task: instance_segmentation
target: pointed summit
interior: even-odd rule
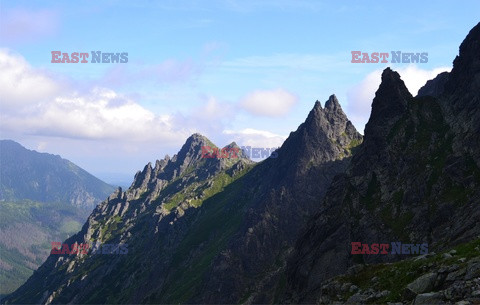
[[[325,107],[324,111],[327,119],[332,126],[337,126],[338,122],[342,122],[346,121],[345,133],[350,137],[356,138],[359,141],[361,141],[361,138],[356,137],[357,132],[353,124],[349,121],[347,116],[344,112],[336,96],[333,93],[325,103]],[[339,135],[332,131],[329,135],[335,137]]]
[[[295,132],[291,133],[280,149],[278,154],[281,156],[279,162],[283,162],[283,156],[287,156],[291,159],[300,160],[296,165],[302,168],[300,172],[312,164],[319,164],[325,161],[331,161],[340,159],[350,154],[349,147],[353,146],[352,143],[361,143],[362,137],[356,130],[343,111],[335,95],[331,95],[325,103],[325,108],[322,108],[321,103],[317,100],[304,123],[301,124]],[[290,167],[291,161],[287,160],[284,167]]]
[[[199,146],[200,144],[200,148],[203,145],[215,146],[208,138],[198,133],[195,133],[188,137],[180,152],[185,148],[195,148]]]
[[[251,161],[249,157],[236,143],[237,142],[233,142],[228,145],[227,145],[223,148],[226,148],[230,150],[234,149],[236,153],[234,154],[230,153],[230,155],[236,155],[236,158],[234,159],[243,159],[249,161]]]
[[[381,77],[382,81],[376,93],[372,103],[372,109],[370,118],[365,128],[365,142],[373,141],[376,145],[380,145],[386,138],[391,128],[399,118],[403,116],[407,109],[408,102],[412,97],[405,85],[399,74],[387,67],[383,72]]]
[[[333,93],[326,102],[325,105],[325,109],[327,109],[331,111],[337,111],[337,109],[342,110],[343,113],[343,111],[336,96]]]
[[[177,163],[187,167],[193,163],[201,159],[202,150],[202,146],[216,147],[208,138],[198,133],[196,133],[187,138],[185,143],[180,150],[176,158]]]
[[[199,133],[195,133],[193,134],[189,137],[187,138],[186,142],[188,142],[190,140],[194,140],[203,141],[201,140],[209,141],[209,139],[201,134]]]
[[[162,180],[166,182],[161,184],[162,187],[167,181],[174,179],[180,175],[190,166],[197,167],[198,163],[202,160],[202,146],[216,147],[209,139],[199,133],[195,133],[188,138],[178,153],[171,158],[167,154],[163,160],[157,160],[155,163],[155,167],[153,169],[150,161],[143,170],[136,173],[134,180],[128,191],[129,199],[134,199],[139,197],[139,195],[153,187],[154,184],[158,184],[158,180]]]
[[[322,108],[321,103],[317,100],[313,108],[310,112],[304,124],[306,125],[305,128],[310,128],[316,129],[319,127],[324,127],[328,130],[340,123],[343,125],[344,121],[349,121],[346,115],[343,111],[338,100],[333,93],[325,103],[325,108]],[[329,122],[326,124],[321,122],[325,121]],[[332,133],[328,133],[329,136],[333,135]]]
[[[403,113],[407,104],[407,100],[412,97],[405,84],[401,78],[398,72],[394,71],[389,68],[387,68],[383,71],[381,79],[382,81],[376,93],[375,99],[372,104],[372,112],[374,111],[390,109],[389,113],[392,115],[396,115],[400,113]]]
[[[472,28],[460,46],[458,55],[453,62],[453,67],[448,81],[445,85],[445,91],[449,93],[462,92],[469,90],[473,92],[478,91],[479,87],[479,83],[474,81],[476,75],[480,74],[480,22],[474,27]]]

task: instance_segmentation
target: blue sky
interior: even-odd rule
[[[235,140],[240,145],[276,147],[303,122],[317,99],[323,103],[332,94],[336,94],[344,110],[361,133],[368,118],[371,101],[379,84],[381,71],[388,66],[398,71],[414,95],[418,88],[441,71],[448,71],[462,41],[472,27],[478,23],[479,1],[438,1],[434,3],[365,1],[359,4],[355,1],[339,3],[331,1],[181,1],[8,1],[0,0],[0,137],[16,140],[28,148],[62,155],[108,182],[126,182],[148,162],[176,153],[189,135],[195,132],[204,134],[221,147]],[[351,50],[366,52],[428,52],[428,63],[417,64],[351,63]],[[128,63],[93,64],[51,63],[51,51],[74,52],[128,52]]]

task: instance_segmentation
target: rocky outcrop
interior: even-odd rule
[[[480,301],[480,253],[479,238],[474,241],[463,245],[459,253],[455,250],[439,254],[431,253],[408,259],[398,263],[390,264],[366,265],[356,265],[348,269],[345,274],[325,281],[319,290],[319,296],[316,304],[330,304],[338,302],[348,304],[475,304]]]
[[[453,68],[445,85],[445,90],[444,95],[440,101],[446,117],[450,125],[455,131],[455,137],[453,140],[453,146],[455,151],[464,152],[470,154],[475,161],[477,166],[480,166],[480,152],[477,145],[480,141],[480,57],[480,22],[471,30],[461,45],[459,50],[459,54],[455,59],[453,63]]]
[[[480,171],[478,162],[479,146],[472,143],[478,143],[478,83],[480,75],[478,68],[480,36],[480,23],[469,34],[462,45],[442,94],[437,98],[430,96],[412,97],[396,72],[386,69],[382,75],[382,82],[373,100],[371,116],[365,130],[364,141],[355,154],[346,173],[335,178],[318,212],[299,239],[288,268],[287,299],[293,302],[315,302],[323,282],[332,277],[345,272],[356,263],[377,263],[405,259],[403,255],[364,255],[356,256],[351,254],[351,242],[376,243],[387,243],[398,241],[417,243],[428,243],[430,248],[440,250],[475,238],[480,232],[478,203],[480,199]]]
[[[439,97],[444,92],[444,88],[445,84],[448,80],[449,76],[449,72],[443,72],[439,74],[433,79],[432,80],[428,80],[424,86],[420,88],[418,92],[417,97],[426,96]]]

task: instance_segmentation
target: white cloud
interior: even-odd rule
[[[30,66],[21,56],[12,54],[4,49],[0,51],[0,93],[2,97],[0,107],[2,118],[0,125],[1,132],[70,138],[97,139],[115,139],[125,141],[144,141],[159,140],[171,143],[177,143],[190,135],[188,128],[174,128],[171,115],[157,115],[132,100],[120,95],[112,90],[104,88],[91,88],[87,93],[81,93],[74,91],[65,84],[52,78],[43,72]]]
[[[209,137],[209,136],[213,137],[223,131],[226,125],[230,124],[236,115],[235,108],[230,104],[224,101],[219,100],[215,97],[211,96],[200,96],[201,104],[186,110],[186,115],[178,112],[173,115],[171,121],[172,126],[189,126],[190,134],[197,132]]]
[[[400,68],[396,70],[400,75],[412,95],[415,96],[418,94],[418,90],[423,86],[424,86],[427,81],[432,79],[436,77],[440,73],[447,71],[449,72],[452,69],[449,67],[441,67],[435,68],[431,70],[424,70],[415,65],[410,65],[405,68]]]
[[[74,161],[84,160],[78,164],[94,172],[109,172],[118,167],[134,172],[148,162],[162,157],[167,153],[176,153],[187,138],[196,131],[216,139],[220,133],[223,143],[235,141],[240,145],[256,147],[280,147],[286,137],[260,130],[246,129],[238,131],[226,130],[239,112],[240,105],[221,100],[213,96],[201,96],[198,105],[187,110],[158,114],[144,107],[135,98],[120,94],[114,90],[100,86],[90,87],[88,83],[76,82],[66,77],[33,67],[20,55],[6,49],[0,49],[0,133],[2,138],[10,138],[26,143],[28,147],[61,155]],[[277,116],[284,114],[296,103],[297,97],[282,89],[267,91],[256,91],[247,96],[244,102],[251,112],[262,115]],[[263,104],[259,106],[251,102],[259,101]]]
[[[229,142],[236,141],[237,145],[244,146],[249,146],[263,148],[273,148],[280,147],[283,143],[287,137],[272,133],[272,132],[262,130],[258,130],[250,128],[247,128],[242,130],[237,131],[233,130],[224,130],[223,134],[229,136]]]
[[[363,132],[364,127],[370,115],[371,109],[371,104],[380,83],[382,70],[375,70],[367,75],[360,83],[352,87],[347,93],[347,101],[348,103],[346,111],[349,118],[359,132]]]
[[[192,113],[192,117],[193,116],[201,117],[209,121],[218,120],[232,116],[232,111],[231,107],[227,104],[219,102],[215,97],[210,96],[202,106]]]
[[[54,96],[60,92],[60,86],[52,79],[46,76],[42,73],[34,69],[27,63],[23,57],[12,53],[5,49],[0,49],[0,87],[1,105],[13,108],[21,108],[36,103],[43,102]]]
[[[25,133],[47,136],[53,136],[71,138],[98,139],[119,139],[136,142],[153,140],[174,141],[177,136],[185,136],[189,133],[173,130],[170,122],[171,117],[167,115],[160,116],[153,113],[132,101],[123,98],[110,90],[97,88],[87,95],[78,96],[62,96],[54,98],[50,103],[39,104],[32,107],[31,111],[25,112],[21,115],[5,115],[2,121],[2,129],[13,130],[21,130]]]
[[[294,95],[283,89],[279,89],[272,90],[258,90],[251,93],[241,100],[240,105],[244,109],[249,112],[256,115],[274,117],[278,117],[286,115],[290,110],[293,105],[297,103],[298,97]]]
[[[364,127],[369,118],[371,110],[371,104],[378,88],[381,82],[381,78],[382,70],[375,70],[367,75],[361,82],[348,90],[347,95],[347,99],[348,103],[347,110],[348,117],[360,132],[363,132]],[[401,78],[412,95],[416,96],[419,90],[428,80],[432,79],[442,72],[451,70],[451,68],[445,67],[441,67],[430,70],[424,70],[415,65],[410,65],[404,68],[391,68],[399,73]]]

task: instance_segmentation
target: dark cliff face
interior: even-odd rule
[[[279,291],[276,291],[277,283],[284,277],[286,260],[298,235],[299,231],[319,205],[332,178],[346,168],[352,149],[362,141],[362,137],[355,129],[344,113],[336,97],[332,95],[326,103],[324,108],[317,102],[304,123],[300,125],[297,131],[293,132],[278,151],[278,158],[265,160],[244,177],[257,183],[247,188],[246,192],[253,193],[254,197],[245,213],[241,227],[214,261],[213,265],[205,278],[205,284],[188,302],[237,303],[242,300],[255,303],[266,303],[278,301]]]
[[[388,68],[382,73],[382,82],[376,94],[372,104],[372,114],[366,126],[364,140],[355,153],[347,172],[336,177],[328,191],[324,201],[298,241],[288,268],[288,281],[295,301],[301,301],[310,296],[309,291],[324,280],[330,277],[344,272],[353,263],[349,254],[350,241],[364,240],[368,239],[378,243],[388,240],[388,235],[385,226],[373,216],[379,214],[381,198],[380,190],[382,186],[380,181],[387,179],[387,175],[396,170],[391,153],[399,154],[390,148],[391,137],[390,131],[408,112],[408,105],[412,97],[397,73]],[[389,191],[395,189],[393,185],[387,186]],[[384,169],[376,173],[373,169]],[[298,292],[301,296],[296,299]],[[309,297],[307,301],[314,301]]]
[[[385,161],[385,151],[388,146],[389,135],[392,128],[407,112],[408,104],[412,97],[398,73],[388,68],[382,72],[382,81],[376,93],[372,103],[372,109],[370,118],[365,127],[365,131],[364,142],[361,149],[355,156],[356,160],[356,164],[363,164],[365,167],[355,168],[352,170],[360,170],[362,174],[364,169]]]
[[[406,255],[351,255],[351,242],[374,243],[389,243],[397,241],[408,243],[428,243],[430,252],[445,249],[459,243],[474,239],[480,232],[480,210],[478,206],[480,199],[479,126],[479,61],[480,23],[469,34],[460,48],[460,54],[455,60],[442,94],[412,98],[397,73],[387,68],[382,75],[382,82],[373,101],[371,117],[366,127],[364,141],[358,149],[345,173],[335,178],[318,212],[308,225],[299,239],[288,265],[287,300],[295,302],[315,302],[320,294],[321,283],[330,277],[344,273],[351,266],[358,263],[375,263],[405,259]]]
[[[449,72],[443,72],[439,74],[433,79],[432,80],[428,80],[424,86],[419,89],[417,97],[426,96],[439,97],[444,91],[445,84],[448,80],[449,76]]]
[[[453,60],[453,67],[449,79],[445,85],[445,90],[447,94],[460,96],[467,94],[470,96],[478,96],[480,64],[480,23],[474,26],[460,46],[459,51],[459,55]],[[471,101],[472,105],[475,101]]]
[[[354,147],[361,143],[362,137],[348,120],[335,96],[331,96],[323,108],[318,101],[305,121],[285,142],[277,152],[278,158],[269,158],[256,166],[241,154],[235,159],[206,159],[201,157],[201,146],[216,147],[207,138],[197,134],[190,137],[176,156],[157,161],[154,168],[150,163],[137,173],[131,187],[125,192],[120,189],[96,208],[80,232],[65,243],[83,242],[128,243],[128,255],[52,255],[26,283],[6,300],[15,302],[134,303],[160,303],[191,302],[237,303],[243,298],[273,301],[275,284],[284,271],[286,260],[300,229],[318,207],[319,200],[324,194],[333,177],[344,170]],[[227,147],[239,147],[234,142]],[[265,290],[273,293],[264,295]]]
[[[480,151],[478,148],[480,141],[480,79],[480,22],[471,30],[461,45],[459,50],[459,54],[455,59],[453,63],[453,68],[445,85],[444,96],[439,100],[444,110],[446,118],[456,135],[453,144],[455,151],[459,150],[472,155],[477,165],[480,166]]]

